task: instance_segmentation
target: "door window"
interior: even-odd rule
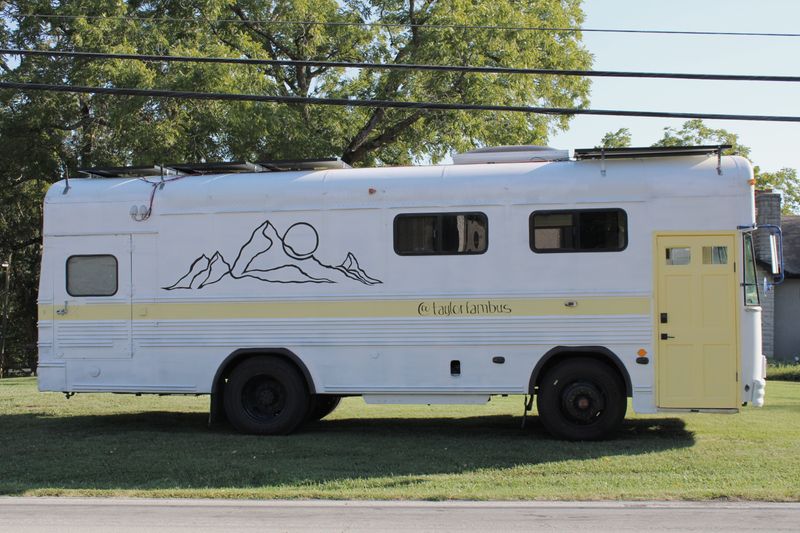
[[[726,246],[704,246],[702,250],[703,254],[703,264],[724,265],[728,264],[728,250]]]
[[[670,248],[666,248],[666,265],[688,265],[691,261],[691,249],[688,247],[674,247]]]

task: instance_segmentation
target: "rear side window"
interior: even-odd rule
[[[479,254],[484,253],[488,246],[488,220],[484,213],[432,213],[430,214],[402,214],[395,217],[394,224],[394,249],[398,255],[434,255]]]
[[[624,250],[627,245],[627,215],[622,209],[592,209],[584,210],[537,211],[532,213],[529,220],[530,230],[530,246],[533,251],[539,253],[578,252],[611,252]]]
[[[116,294],[118,286],[118,266],[116,258],[112,255],[75,255],[68,257],[66,265],[66,273],[67,293],[72,296],[111,296]]]

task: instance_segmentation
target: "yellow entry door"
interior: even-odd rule
[[[735,234],[727,235],[715,235],[657,236],[656,274],[657,278],[656,311],[658,351],[657,356],[657,390],[658,406],[662,408],[738,408],[738,357],[736,295],[737,288],[735,271],[736,245]]]

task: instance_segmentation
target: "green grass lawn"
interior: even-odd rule
[[[719,498],[800,501],[800,383],[770,381],[765,409],[744,408],[739,415],[636,416],[628,419],[616,439],[598,443],[569,443],[550,440],[534,415],[521,429],[522,397],[495,398],[486,406],[366,406],[360,398],[347,399],[333,415],[288,437],[255,437],[206,428],[208,397],[144,397],[80,394],[69,400],[56,393],[37,393],[33,378],[0,379],[0,495],[110,495],[163,497],[422,499],[702,499]]]

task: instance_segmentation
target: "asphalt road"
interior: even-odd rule
[[[800,531],[800,504],[735,502],[464,502],[305,501],[180,500],[101,498],[42,498],[0,497],[0,532],[102,532],[157,531],[181,532],[230,531],[345,531],[350,532],[411,531],[415,532],[482,531],[568,531],[572,532],[679,531]]]

